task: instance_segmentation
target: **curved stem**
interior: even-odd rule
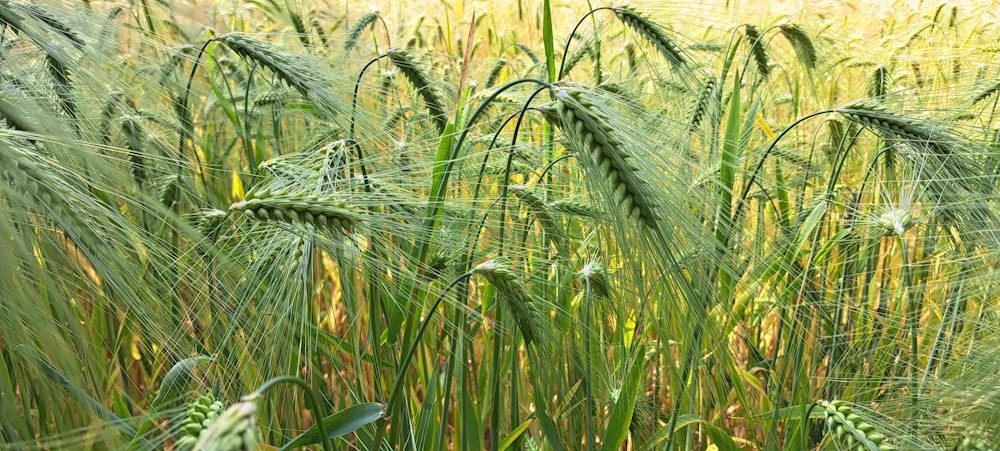
[[[399,368],[393,390],[387,403],[386,411],[391,412],[395,404],[401,396],[405,378],[405,373],[410,363],[418,345],[432,318],[435,311],[444,299],[449,290],[466,278],[471,276],[472,272],[466,272],[453,280],[439,295],[428,311],[427,315],[420,325],[407,352],[400,363]]]
[[[534,98],[549,87],[544,86],[537,89],[529,97],[525,102],[517,116],[514,129],[512,134],[512,138],[505,169],[504,176],[501,184],[500,205],[501,211],[499,219],[498,241],[499,245],[498,249],[502,252],[504,248],[505,224],[508,194],[508,188],[512,167],[513,158],[519,130],[526,112]]]
[[[910,270],[908,247],[903,236],[901,234],[897,236],[901,251],[903,283],[903,292],[907,307],[907,312],[904,320],[910,336],[911,354],[911,359],[909,371],[910,375],[910,389],[912,394],[911,403],[911,420],[915,420],[916,411],[916,405],[919,399],[922,384],[917,384],[918,346],[918,341],[917,330],[920,317],[916,299],[912,292],[912,274]]]
[[[515,86],[525,83],[535,83],[547,87],[551,87],[550,83],[537,79],[525,78],[509,82],[498,89],[481,103],[466,122],[462,132],[456,141],[453,147],[438,185],[432,194],[423,226],[423,235],[418,242],[419,249],[417,255],[418,261],[424,261],[430,245],[430,236],[433,230],[444,194],[458,154],[474,123],[486,110],[496,97]]]
[[[749,177],[737,201],[736,209],[731,222],[733,228],[737,228],[737,224],[742,218],[742,214],[750,190],[756,181],[757,176],[761,173],[764,164],[767,158],[776,147],[779,142],[794,128],[805,121],[824,114],[827,114],[835,110],[828,109],[809,114],[797,120],[780,132],[765,150],[756,165],[754,169],[750,172]]]
[[[577,31],[586,19],[595,13],[602,10],[615,10],[611,7],[600,7],[591,10],[579,19],[566,40],[558,74],[556,80],[562,80],[564,69],[569,49],[570,44]]]
[[[179,106],[181,114],[184,114],[184,119],[193,123],[193,117],[188,105],[194,77],[201,60],[202,55],[206,52],[208,45],[214,42],[214,38],[206,41],[202,47],[193,63],[186,86],[183,97]],[[184,129],[184,133],[179,133],[178,154],[181,157],[185,152],[185,145],[188,138],[188,129],[185,124],[181,124]],[[195,162],[200,169],[201,161],[197,152],[191,152]],[[204,171],[199,169],[197,172],[200,175],[203,186],[207,186]]]
[[[313,415],[317,418],[316,425],[320,436],[324,451],[332,451],[333,449],[327,438],[325,427],[323,420],[326,416],[325,412],[317,401],[314,395],[314,389],[305,381],[298,377],[285,375],[273,378],[267,381],[251,394],[246,397],[252,399],[262,395],[272,387],[282,383],[290,383],[298,386],[303,389]]]

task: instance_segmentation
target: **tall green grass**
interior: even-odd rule
[[[81,3],[0,1],[0,239],[0,444],[0,448],[121,449],[655,449],[985,449],[1000,436],[994,414],[997,395],[997,185],[996,48],[981,17],[993,9],[965,6],[912,11],[900,2],[881,24],[852,23],[823,3],[793,16],[705,4],[700,11],[612,4],[576,10],[545,0],[502,12],[455,6],[414,18],[421,8],[386,5],[377,12],[323,4],[227,3],[197,14],[187,2]]]

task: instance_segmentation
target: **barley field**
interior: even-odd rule
[[[1000,450],[1000,59],[1000,6],[990,2],[894,1],[604,3],[545,0],[490,1],[176,0],[0,1],[0,449],[137,450],[904,450]]]

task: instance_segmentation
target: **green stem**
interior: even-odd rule
[[[324,451],[334,451],[327,437],[326,431],[322,419],[326,418],[326,414],[322,407],[317,401],[314,395],[313,387],[299,377],[285,375],[273,378],[267,381],[251,394],[249,397],[255,398],[263,395],[266,391],[275,386],[282,383],[290,383],[298,386],[303,389],[307,401],[313,416],[319,420],[316,423],[321,439]]]

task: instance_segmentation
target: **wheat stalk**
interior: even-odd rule
[[[895,450],[896,447],[887,442],[887,437],[876,430],[876,427],[869,423],[846,402],[839,400],[830,402],[822,400],[816,403],[824,409],[825,421],[828,432],[835,442],[852,450],[886,451]]]
[[[474,267],[471,272],[479,275],[486,279],[495,289],[503,305],[511,312],[526,344],[536,343],[543,338],[544,314],[540,307],[539,302],[518,280],[517,276],[505,266],[493,260],[489,260]]]
[[[435,90],[432,85],[431,79],[427,72],[419,65],[408,51],[401,49],[389,49],[387,55],[392,62],[403,74],[406,79],[413,85],[424,101],[432,117],[440,132],[444,131],[447,121],[447,114],[443,102]]]
[[[658,24],[649,18],[630,7],[621,7],[613,8],[614,13],[623,24],[634,31],[648,42],[661,53],[668,62],[676,66],[684,66],[686,62],[682,52],[676,44],[662,29]]]
[[[566,87],[560,86],[554,88],[555,100],[550,109],[543,109],[569,137],[568,145],[577,151],[588,170],[600,175],[612,197],[611,201],[618,203],[641,224],[652,230],[659,229],[660,214],[651,188],[640,174],[625,146],[616,133],[605,114],[600,109],[595,107],[595,99],[582,87],[571,85]]]

